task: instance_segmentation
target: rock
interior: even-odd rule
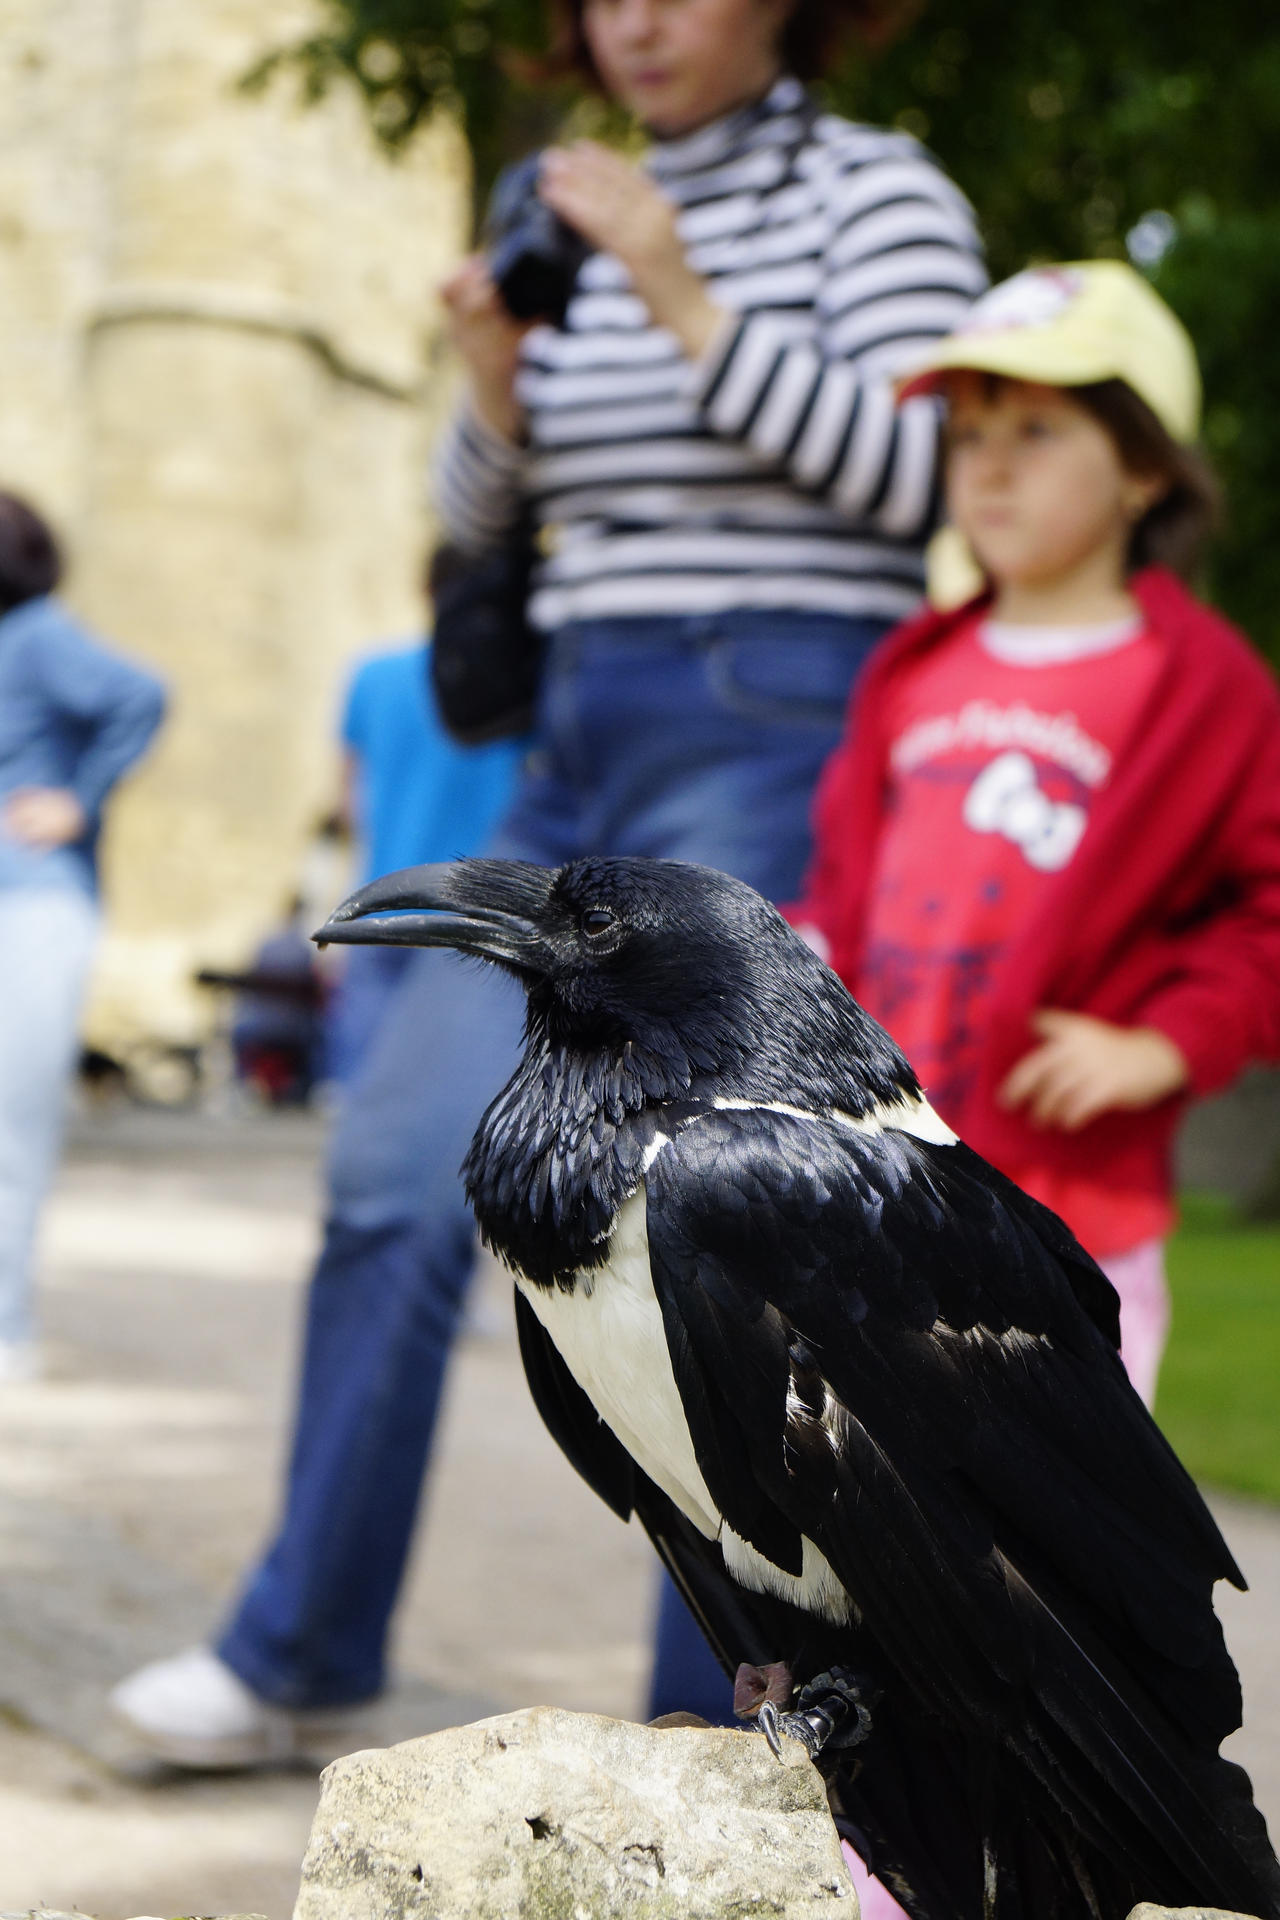
[[[1131,1912],[1127,1920],[1256,1920],[1256,1916],[1246,1916],[1225,1910],[1200,1908],[1170,1909],[1143,1902]]]
[[[797,1743],[785,1741],[781,1764],[757,1734],[717,1729],[656,1729],[552,1708],[533,1708],[340,1760],[325,1771],[294,1920],[525,1920],[820,1920],[857,1920],[858,1908],[818,1773]]]

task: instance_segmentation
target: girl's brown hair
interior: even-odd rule
[[[803,80],[814,80],[828,71],[851,42],[859,38],[870,47],[888,41],[917,9],[917,0],[798,0],[782,31],[780,52],[784,69]],[[600,86],[582,23],[587,0],[552,0],[556,29],[553,43],[552,66],[561,73],[575,73],[591,86]]]
[[[1197,449],[1175,441],[1152,410],[1126,382],[1114,379],[1066,390],[1109,432],[1125,468],[1134,475],[1158,477],[1167,483],[1165,492],[1136,524],[1131,537],[1128,558],[1131,569],[1161,564],[1187,579],[1195,573],[1208,540],[1220,518],[1222,492],[1207,458]]]

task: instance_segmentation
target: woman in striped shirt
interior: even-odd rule
[[[470,386],[444,447],[439,473],[440,511],[452,539],[479,552],[504,540],[529,504],[541,539],[529,613],[550,638],[539,739],[503,848],[551,865],[587,851],[631,852],[698,860],[733,872],[778,899],[793,892],[806,853],[808,800],[858,669],[877,637],[917,606],[934,501],[937,418],[929,406],[894,406],[892,377],[955,322],[986,282],[969,205],[915,141],[817,112],[795,71],[814,72],[859,8],[824,0],[574,0],[569,39],[588,75],[644,122],[654,140],[642,169],[590,141],[547,154],[541,172],[541,197],[596,249],[580,272],[564,326],[523,329],[506,316],[482,256],[468,261],[444,291]],[[728,1695],[671,1588],[664,1590],[653,1713],[696,1704],[717,1719]],[[898,1908],[860,1875],[867,1913]]]

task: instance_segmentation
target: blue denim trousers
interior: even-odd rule
[[[259,1696],[290,1708],[358,1703],[383,1688],[386,1629],[402,1577],[446,1368],[474,1255],[474,1232],[457,1171],[483,1109],[509,1076],[518,1054],[524,998],[512,982],[443,951],[417,951],[393,989],[364,1063],[343,1095],[330,1148],[327,1234],[310,1289],[303,1366],[284,1509],[276,1536],[248,1583],[218,1647],[223,1658]],[[490,852],[554,866],[589,852],[677,858],[722,868],[778,900],[796,894],[809,852],[809,804],[822,763],[838,741],[850,687],[884,623],[795,613],[740,612],[716,617],[623,619],[577,624],[553,636],[534,741],[514,806]]]
[[[97,934],[98,912],[94,899],[81,886],[73,885],[0,888],[0,1341],[22,1346],[34,1336],[31,1300],[33,1246],[41,1207],[56,1167],[69,1088],[77,1058],[79,1015]]]
[[[325,1007],[323,1077],[342,1085],[352,1080],[364,1061],[388,1003],[414,953],[406,948],[369,946],[342,949],[341,972]]]

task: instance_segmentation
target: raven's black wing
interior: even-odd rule
[[[727,1523],[767,1554],[768,1540],[752,1530],[762,1500],[819,1547],[858,1607],[861,1623],[925,1713],[1017,1760],[1029,1817],[1060,1825],[1060,1845],[1082,1849],[1084,1883],[1134,1886],[1138,1897],[1280,1914],[1280,1877],[1242,1773],[1217,1757],[1218,1742],[1240,1722],[1239,1685],[1210,1602],[1215,1579],[1240,1577],[1207,1508],[1127,1381],[1115,1350],[1110,1288],[1061,1226],[962,1147],[937,1146],[769,1109],[708,1115],[681,1131],[646,1174],[650,1260],[676,1376],[704,1479]]]

